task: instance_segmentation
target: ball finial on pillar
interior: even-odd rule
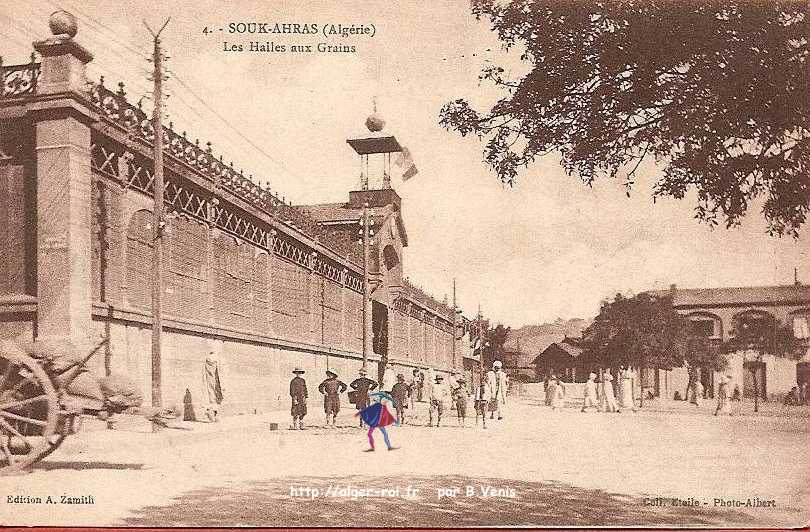
[[[375,112],[369,116],[366,120],[365,124],[370,132],[377,132],[382,131],[385,125],[385,121],[380,115]]]
[[[65,36],[71,39],[75,37],[78,30],[77,19],[73,14],[64,10],[59,10],[51,14],[49,18],[49,28],[54,36],[62,37]]]

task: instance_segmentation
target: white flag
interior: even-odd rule
[[[395,161],[395,164],[399,167],[404,169],[401,180],[406,181],[418,173],[418,171],[412,158],[410,151],[407,147],[403,147],[399,155]]]

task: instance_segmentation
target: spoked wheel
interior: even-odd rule
[[[56,433],[59,408],[57,394],[49,377],[35,359],[23,354],[14,354],[0,353],[0,475],[20,472],[35,463],[54,450],[65,437]]]

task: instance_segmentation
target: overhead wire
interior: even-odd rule
[[[286,173],[286,174],[295,179],[300,179],[295,175],[281,161],[271,155],[245,135],[226,118],[212,107],[187,83],[175,72],[170,72],[174,79],[212,114],[234,132],[242,141],[247,143],[250,147]],[[105,34],[100,30],[95,30],[103,36],[112,39],[132,52],[146,58],[138,49],[131,46],[118,39],[112,37],[114,30],[102,22],[92,17],[73,5],[62,2],[76,11],[80,17],[86,21],[90,21],[98,27],[106,29],[107,33]],[[200,112],[193,107],[184,99],[177,92],[178,97],[185,106],[199,117],[205,121],[205,119]],[[64,9],[63,7],[51,0],[46,0],[52,5],[60,9]],[[112,50],[115,53],[121,57],[121,54]]]

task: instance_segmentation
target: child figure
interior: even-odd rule
[[[397,383],[392,386],[391,395],[392,395],[396,412],[396,416],[400,423],[405,423],[404,410],[407,406],[408,397],[413,393],[407,383],[406,385],[404,374],[401,373],[397,375]]]
[[[458,385],[453,391],[454,398],[457,412],[458,424],[463,427],[466,427],[466,417],[468,394],[465,384],[466,381],[463,377],[459,377],[456,381]]]
[[[483,376],[475,393],[474,407],[476,414],[476,427],[478,424],[479,415],[482,420],[484,429],[486,429],[486,415],[488,411],[489,401],[490,397],[485,384],[485,379]]]
[[[368,395],[371,402],[370,405],[356,413],[355,416],[360,416],[362,421],[370,427],[367,434],[370,446],[367,452],[371,452],[375,451],[375,444],[372,433],[375,428],[379,428],[382,433],[386,445],[389,451],[396,449],[391,444],[385,427],[394,424],[399,426],[399,421],[389,411],[386,404],[382,402],[386,400],[394,404],[394,400],[388,393],[382,392],[374,392]]]

